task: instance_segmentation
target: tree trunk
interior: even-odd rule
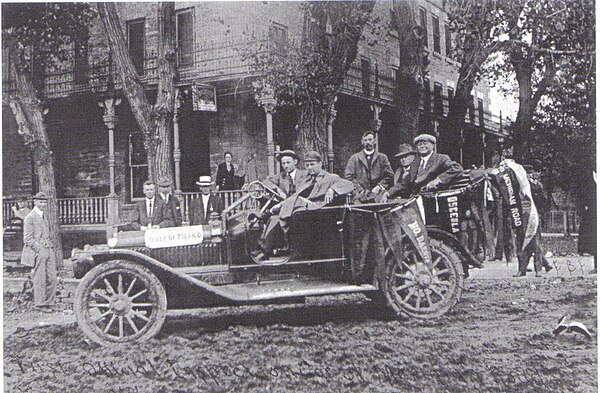
[[[114,3],[98,3],[98,9],[113,57],[118,67],[120,80],[123,87],[123,92],[127,98],[136,121],[144,135],[145,146],[148,154],[148,168],[149,178],[156,181],[160,177],[173,178],[172,123],[174,103],[176,69],[175,58],[174,4],[161,2],[158,6],[159,24],[158,79],[158,87],[157,100],[154,108],[150,103],[143,86],[131,60],[119,18]]]
[[[300,156],[302,160],[305,153],[312,150],[319,152],[323,158],[324,169],[327,164],[327,117],[329,111],[320,104],[312,105],[306,104],[301,109],[298,127],[298,134],[296,142],[295,150]]]
[[[398,34],[400,65],[398,71],[396,98],[398,107],[398,131],[400,135],[399,142],[410,143],[419,131],[420,104],[423,88],[424,63],[423,58],[424,49],[422,33],[416,23],[415,2],[408,0],[394,0],[393,5],[393,15],[395,27]]]
[[[19,134],[24,138],[24,143],[32,150],[34,163],[38,176],[39,191],[45,192],[49,196],[47,208],[45,213],[49,223],[51,240],[54,247],[55,255],[58,269],[63,267],[63,255],[59,221],[53,158],[43,114],[41,103],[37,96],[29,73],[22,62],[22,50],[16,40],[5,36],[4,49],[8,54],[9,68],[10,72],[9,79],[15,82],[15,89],[4,93],[13,114],[17,120]]]
[[[513,63],[518,84],[519,94],[519,108],[515,122],[511,126],[513,138],[513,156],[517,161],[522,160],[526,155],[528,147],[528,141],[531,128],[533,114],[531,101],[532,97],[532,84],[531,77],[534,69],[525,64],[517,64]]]

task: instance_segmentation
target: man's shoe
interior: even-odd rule
[[[517,271],[519,272],[512,277],[522,277],[526,276],[526,272],[524,271]]]
[[[553,267],[551,265],[547,265],[545,268],[546,273],[551,272],[549,271],[553,270]]]
[[[257,251],[253,251],[251,254],[252,259],[256,262],[260,262],[268,259],[269,257],[267,254],[260,250],[255,250]]]

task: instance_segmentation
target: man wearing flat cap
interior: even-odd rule
[[[190,202],[189,211],[189,217],[190,225],[205,225],[209,224],[211,214],[215,213],[220,215],[223,209],[222,199],[212,193],[212,186],[214,185],[211,176],[200,176],[198,181],[196,183],[199,187],[201,192],[200,196]]]
[[[375,150],[375,135],[373,131],[366,131],[363,135],[361,140],[363,149],[359,152],[352,155],[349,159],[346,166],[344,174],[344,178],[353,182],[354,188],[355,201],[361,203],[375,202],[375,198],[387,191],[392,184],[394,174],[387,156]]]
[[[24,245],[21,260],[22,264],[33,268],[32,273],[34,300],[35,306],[42,309],[49,307],[54,303],[55,297],[57,278],[56,263],[54,249],[50,237],[50,230],[46,215],[48,195],[43,192],[39,192],[33,197],[34,207],[25,217],[23,234],[24,238]]]
[[[172,184],[170,179],[163,177],[157,182],[159,194],[165,205],[164,212],[164,227],[178,227],[182,226],[182,221],[180,209],[180,201],[172,192]]]
[[[289,229],[289,220],[293,213],[299,210],[307,210],[318,209],[334,201],[336,197],[350,195],[354,189],[354,185],[349,181],[341,178],[335,174],[331,174],[324,170],[321,155],[315,151],[310,151],[305,154],[304,158],[307,174],[302,183],[298,185],[295,193],[285,200],[274,206],[271,210],[278,218],[270,228],[266,228],[259,242],[261,250],[253,255],[254,259],[258,261],[266,259],[270,256],[277,237],[283,236]]]
[[[287,198],[295,193],[297,186],[303,182],[307,175],[306,171],[301,169],[297,169],[299,158],[297,154],[292,150],[283,150],[276,155],[283,169],[280,173],[276,175],[268,176],[265,181],[265,185],[276,190],[283,199]]]
[[[393,197],[398,195],[398,191],[397,189],[402,181],[408,181],[408,177],[410,173],[410,168],[416,157],[417,153],[410,144],[406,143],[401,143],[398,148],[398,152],[395,156],[400,160],[400,164],[394,174],[394,185],[380,198],[380,202],[386,202],[390,194],[394,196]]]
[[[433,135],[425,134],[421,134],[414,139],[414,144],[418,152],[418,156],[414,161],[410,167],[409,174],[396,185],[388,192],[388,197],[393,198],[397,196],[405,196],[423,191],[423,192],[442,190],[448,187],[451,182],[462,174],[463,170],[460,164],[451,160],[448,155],[435,153],[434,148],[436,143],[436,139]]]

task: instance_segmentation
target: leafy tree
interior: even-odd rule
[[[103,24],[110,50],[117,67],[123,92],[128,101],[135,119],[144,136],[144,145],[147,150],[149,178],[156,180],[161,177],[173,178],[173,152],[171,144],[172,123],[175,99],[175,90],[176,68],[174,2],[159,2],[157,6],[158,28],[158,90],[155,105],[151,104],[131,59],[115,3],[97,3],[98,11]]]
[[[11,85],[3,91],[3,104],[9,106],[18,124],[18,132],[23,138],[25,145],[30,148],[38,176],[39,190],[44,192],[49,196],[47,216],[50,227],[50,234],[56,256],[57,264],[61,268],[63,259],[56,196],[56,186],[53,155],[49,141],[42,103],[32,81],[32,64],[39,65],[41,69],[50,69],[65,59],[60,55],[65,53],[62,49],[74,42],[87,39],[87,26],[94,14],[89,5],[82,3],[3,3],[2,8],[2,45],[8,61],[5,70]]]
[[[268,51],[252,48],[248,52],[261,76],[255,86],[263,95],[267,89],[276,98],[278,106],[289,106],[298,108],[298,115],[296,149],[300,152],[315,150],[327,158],[327,119],[335,98],[351,65],[357,56],[358,44],[366,25],[372,22],[371,15],[375,1],[312,1],[303,3],[300,8],[305,12],[305,18],[301,43],[291,43],[274,51]]]

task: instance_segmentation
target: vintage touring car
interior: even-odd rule
[[[261,217],[279,198],[275,192],[259,182],[253,182],[245,194],[208,225],[119,233],[106,244],[73,251],[74,270],[76,278],[82,278],[75,295],[74,310],[78,324],[88,338],[102,345],[109,345],[146,340],[159,332],[166,317],[167,310],[272,303],[299,302],[310,296],[355,293],[363,293],[381,305],[394,316],[426,319],[442,316],[460,300],[464,276],[462,262],[469,257],[456,238],[438,228],[425,229],[413,199],[384,204],[350,205],[344,200],[313,210],[298,211],[290,218],[289,231],[270,259],[258,261],[252,257],[265,224]]]

